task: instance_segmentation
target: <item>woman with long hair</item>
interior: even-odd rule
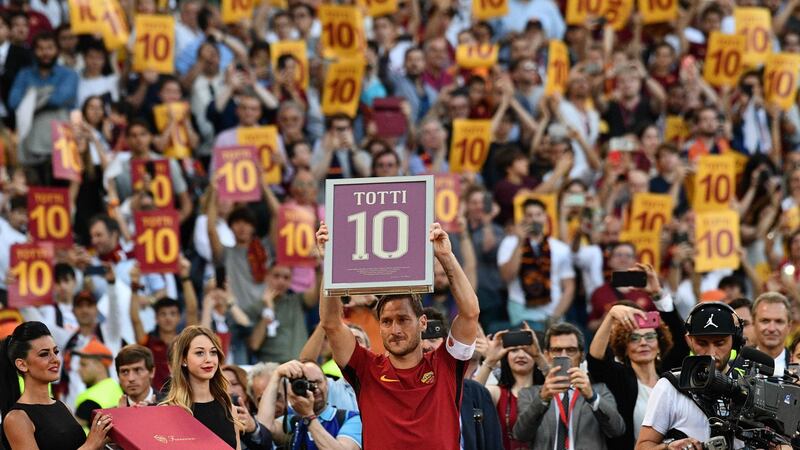
[[[633,449],[639,432],[651,391],[657,382],[662,369],[669,369],[678,365],[689,352],[685,343],[677,342],[673,345],[672,335],[681,336],[685,333],[682,320],[674,308],[669,312],[660,312],[658,326],[638,327],[637,318],[646,318],[646,312],[633,302],[620,302],[613,306],[606,314],[591,343],[587,357],[588,367],[594,381],[605,383],[616,399],[619,410],[625,422],[626,429],[623,435],[610,441],[608,447],[622,450]],[[647,286],[643,289],[655,299],[661,291],[656,273],[651,266],[636,265],[647,272]],[[661,299],[657,303],[669,300]]]
[[[240,449],[238,424],[233,414],[233,406],[228,391],[228,383],[220,367],[220,361],[224,361],[224,356],[219,338],[210,329],[199,326],[188,326],[178,335],[173,344],[170,365],[172,376],[168,394],[163,404],[180,406],[190,413],[205,426],[233,448]]]
[[[543,382],[543,376],[535,372],[536,367],[547,367],[541,353],[536,335],[533,334],[533,343],[529,346],[503,347],[502,336],[509,331],[505,330],[495,334],[489,342],[484,361],[475,377],[476,382],[485,384],[493,368],[500,362],[500,377],[496,386],[486,385],[497,411],[500,421],[504,450],[520,450],[529,448],[529,443],[515,440],[512,436],[512,431],[516,422],[518,411],[517,402],[519,391],[524,388],[532,386],[536,380],[538,385]],[[524,331],[534,332],[524,325]]]
[[[48,328],[41,322],[32,321],[19,324],[10,336],[0,342],[0,411],[3,427],[2,444],[6,449],[37,448],[41,450],[91,450],[103,448],[107,434],[113,426],[110,415],[97,414],[92,422],[88,437],[63,403],[50,397],[49,385],[59,379],[61,366],[58,348]],[[20,393],[19,375],[24,379],[24,392]]]

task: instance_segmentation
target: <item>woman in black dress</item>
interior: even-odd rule
[[[58,354],[59,350],[47,327],[40,322],[26,322],[16,327],[12,335],[0,342],[0,411],[3,428],[3,445],[7,448],[37,448],[41,450],[92,450],[102,448],[107,434],[112,427],[111,416],[98,414],[94,419],[88,437],[63,403],[50,397],[49,384],[59,379],[61,364]],[[24,378],[25,392],[21,394],[17,374]]]
[[[182,331],[174,341],[170,365],[172,376],[168,394],[164,404],[181,406],[193,415],[200,422],[233,448],[240,449],[238,423],[233,415],[233,406],[228,391],[227,381],[220,368],[220,362],[224,357],[219,339],[210,329],[199,326],[189,326]]]

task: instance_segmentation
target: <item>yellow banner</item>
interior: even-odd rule
[[[619,238],[620,242],[628,242],[634,245],[636,252],[636,260],[641,263],[652,265],[656,272],[659,273],[661,260],[660,249],[660,234],[656,231],[622,231]]]
[[[74,34],[96,34],[102,26],[103,20],[103,15],[105,8],[103,0],[69,0],[68,5],[70,17],[70,25],[71,29]]]
[[[485,44],[479,45],[459,45],[456,50],[456,62],[459,67],[470,69],[481,68],[489,68],[497,64],[499,48],[497,45]]]
[[[785,111],[791,108],[795,101],[797,92],[798,82],[797,78],[800,65],[800,54],[788,53],[775,53],[769,55],[766,62],[766,66],[764,74],[764,82],[765,98],[768,103],[774,103],[778,105]]]
[[[515,223],[520,223],[524,216],[524,211],[523,207],[526,200],[531,199],[536,199],[540,201],[545,205],[548,218],[547,223],[544,228],[544,233],[555,238],[559,237],[557,209],[557,198],[556,194],[535,194],[525,189],[523,189],[515,195],[513,200],[514,210],[514,219]]]
[[[171,121],[178,124],[172,128],[169,144],[164,151],[164,157],[180,159],[191,156],[191,149],[189,143],[188,131],[187,126],[189,110],[189,105],[185,102],[172,102],[172,103],[156,105],[153,109],[156,127],[159,132],[163,132],[168,126]]]
[[[735,162],[732,156],[724,155],[703,155],[698,158],[694,179],[693,198],[692,205],[695,211],[702,211],[725,210],[729,209],[729,205],[735,194]]]
[[[628,230],[638,232],[660,232],[663,226],[671,221],[673,206],[673,200],[671,196],[666,194],[636,193],[633,197],[631,215],[629,219]]]
[[[453,133],[451,142],[450,157],[450,171],[454,173],[470,172],[475,173],[480,172],[485,162],[488,155],[489,146],[491,142],[491,120],[457,119],[453,121]]]
[[[362,13],[359,7],[327,4],[321,4],[318,10],[319,19],[322,26],[322,33],[321,38],[324,57],[330,58],[336,55],[352,57],[356,55],[363,55],[365,45]]]
[[[682,116],[676,115],[668,115],[665,120],[664,137],[664,141],[667,142],[683,143],[689,136],[690,132],[688,125]]]
[[[255,4],[254,0],[221,0],[221,8],[222,22],[228,24],[233,23],[237,23],[243,20],[251,18],[253,15]]]
[[[695,217],[695,244],[696,248],[695,267],[696,272],[706,272],[721,269],[738,269],[740,262],[737,250],[740,244],[739,233],[739,215],[734,211],[728,210],[726,211],[710,211],[697,213]]]
[[[616,31],[620,31],[626,27],[633,11],[633,0],[607,0],[607,6],[604,15],[608,24]]]
[[[676,20],[678,15],[678,5],[677,0],[638,0],[638,7],[644,24],[649,24],[665,22],[670,22]]]
[[[485,20],[504,16],[508,14],[508,0],[474,0],[472,3],[472,18],[479,20]]]
[[[735,34],[745,36],[745,48],[743,62],[744,68],[750,68],[760,66],[765,62],[767,57],[771,52],[771,41],[772,37],[771,33],[772,25],[770,11],[766,8],[751,7],[743,8],[738,7],[734,8]]]
[[[151,70],[159,73],[174,74],[175,23],[173,17],[165,15],[154,15],[138,14],[135,18],[136,40],[134,47],[133,71],[138,72]]]
[[[745,50],[745,43],[746,39],[744,35],[728,35],[715,31],[710,36],[703,72],[703,76],[708,83],[716,87],[727,86],[734,86],[738,81],[743,68],[743,61]]]
[[[343,59],[329,65],[325,78],[323,92],[322,111],[324,115],[330,115],[342,113],[352,117],[356,115],[360,99],[361,87],[365,63],[360,59]]]
[[[395,13],[398,9],[398,0],[358,0],[358,4],[365,9],[368,15],[372,17],[378,17]]]
[[[297,41],[280,41],[270,44],[270,48],[271,64],[274,71],[277,71],[278,61],[279,57],[285,54],[292,55],[298,62],[299,66],[296,75],[296,80],[300,86],[307,90],[309,81],[309,70],[306,41],[299,40]]]
[[[567,0],[566,5],[566,23],[572,25],[585,25],[588,20],[592,19],[596,19],[604,15],[607,7],[607,2],[603,0]]]
[[[551,95],[555,93],[564,93],[570,66],[569,61],[569,56],[567,47],[562,41],[556,40],[551,40],[548,49],[548,55],[547,78],[545,88],[545,95]]]
[[[261,161],[262,173],[262,182],[266,184],[280,184],[282,180],[282,166],[276,162],[276,155],[279,150],[278,143],[278,131],[276,126],[261,126],[259,127],[237,127],[237,136],[239,145],[252,146],[256,148]]]

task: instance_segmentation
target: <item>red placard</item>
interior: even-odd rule
[[[458,221],[460,209],[461,185],[460,175],[456,174],[436,174],[434,183],[435,187],[435,198],[434,203],[435,219],[447,233],[461,231]]]
[[[53,121],[51,124],[51,134],[53,145],[52,164],[53,176],[57,179],[76,181],[81,182],[81,177],[82,167],[76,141],[70,124],[66,122]]]
[[[143,189],[145,174],[151,171],[150,188],[154,198],[154,203],[157,208],[163,208],[170,209],[174,208],[174,192],[169,164],[169,160],[161,159],[163,160],[131,160],[131,167],[132,170],[131,177],[132,186],[134,190]]]
[[[231,146],[231,147],[214,148],[214,175],[216,179],[216,185],[219,198],[223,200],[248,202],[259,200],[261,196],[260,184],[261,180],[259,175],[261,171],[256,146]]]
[[[134,254],[142,273],[177,273],[179,266],[180,242],[179,235],[179,216],[176,210],[139,211],[134,214],[136,233]]]
[[[301,266],[312,267],[316,266],[316,258],[313,252],[315,244],[315,228],[317,220],[314,210],[310,207],[297,205],[282,205],[279,210],[278,217],[278,237],[277,260],[278,264],[290,266]]]
[[[28,192],[28,210],[29,230],[34,241],[48,241],[59,247],[70,247],[73,243],[69,198],[67,188],[53,188],[31,187]]]
[[[16,244],[11,246],[9,272],[16,276],[16,281],[8,286],[8,306],[16,308],[27,306],[37,306],[53,304],[52,291],[54,281],[53,266],[54,249],[52,244],[47,242]]]

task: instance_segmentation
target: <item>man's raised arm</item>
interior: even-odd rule
[[[333,297],[325,296],[324,289],[320,289],[320,323],[325,332],[332,350],[334,359],[339,367],[345,367],[350,360],[356,345],[356,340],[352,333],[342,320],[343,318],[343,308],[340,297]],[[320,255],[324,256],[325,245],[328,240],[328,229],[326,223],[322,222],[316,234],[317,244]],[[324,277],[324,268],[321,275]]]
[[[434,254],[442,265],[450,283],[451,291],[458,307],[458,314],[451,327],[451,333],[454,339],[462,344],[471,345],[475,342],[478,331],[479,306],[476,294],[472,286],[453,253],[451,243],[447,234],[441,227],[439,223],[432,223],[429,238],[433,245]]]

